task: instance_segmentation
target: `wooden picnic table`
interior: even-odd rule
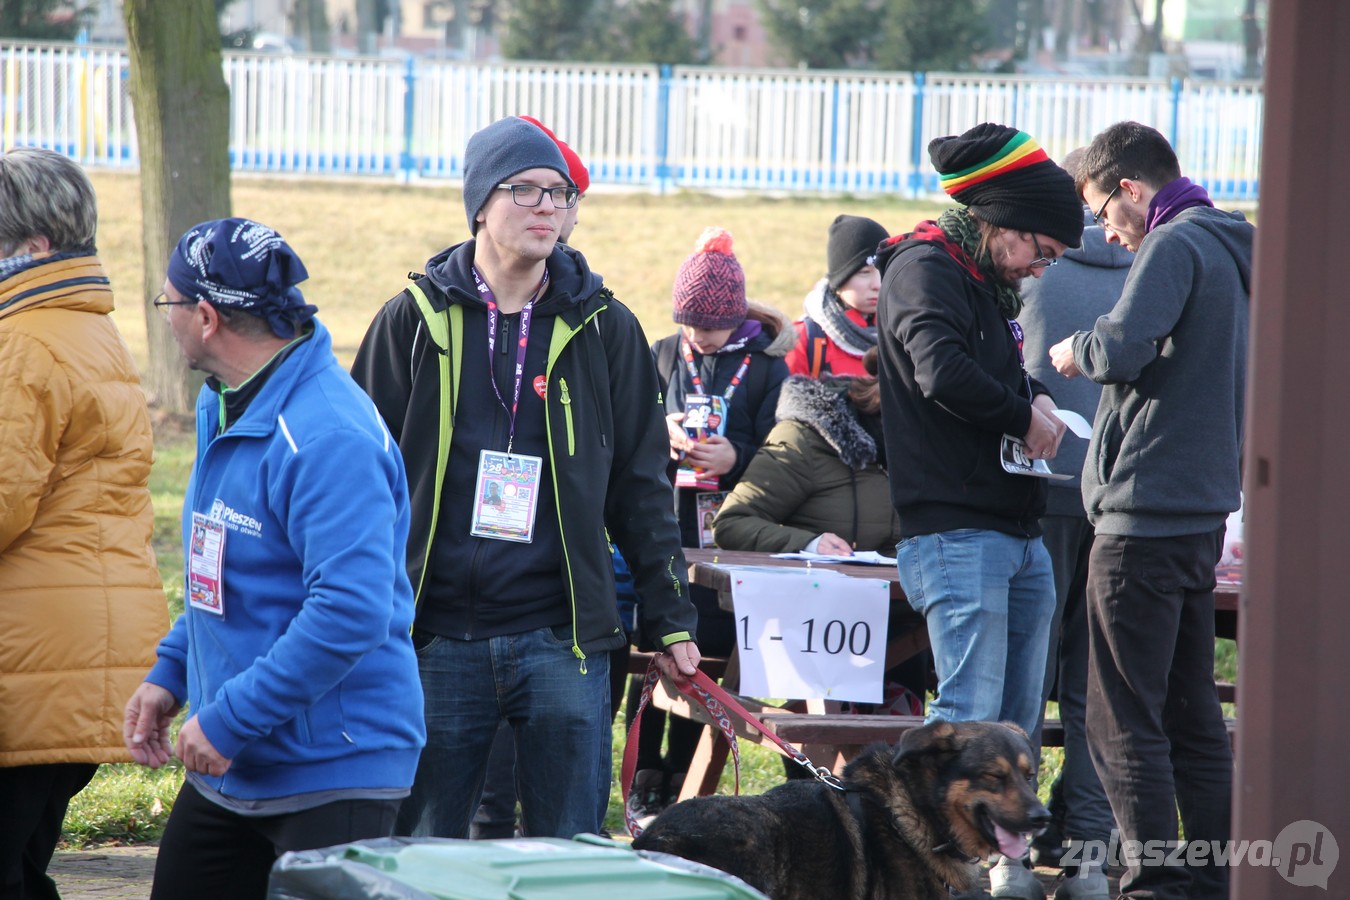
[[[852,577],[888,580],[891,588],[890,623],[886,662],[888,669],[929,647],[925,620],[908,605],[894,565],[817,563],[775,558],[769,553],[712,549],[685,549],[690,583],[717,590],[721,607],[733,613],[732,586],[738,566],[808,569],[819,564]],[[838,770],[857,748],[852,739],[838,736],[858,730],[846,727],[852,722],[861,726],[861,716],[840,716],[840,703],[816,698],[804,698],[779,706],[743,697],[749,710],[789,741],[794,730],[801,735],[800,747],[814,762]],[[727,754],[727,743],[714,728],[705,728],[681,792],[681,799],[715,792]],[[1216,636],[1236,639],[1238,602],[1241,590],[1241,566],[1220,566],[1215,594]],[[683,696],[658,685],[656,703],[676,715],[707,722],[706,712]],[[723,685],[735,693],[739,674],[734,650],[727,662]],[[751,727],[736,723],[738,737],[762,744],[764,738]],[[912,726],[911,717],[892,717],[897,728]],[[1059,722],[1047,726],[1047,743],[1053,742]],[[1231,701],[1231,685],[1220,696]]]

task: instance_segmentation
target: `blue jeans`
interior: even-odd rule
[[[1021,538],[990,530],[963,529],[908,538],[897,544],[898,578],[912,607],[926,619],[939,683],[937,699],[929,706],[928,721],[1012,721],[1032,735],[1039,724],[1042,707],[1042,686],[1048,649],[1050,625],[1056,602],[1051,562],[1040,538]]]
[[[403,803],[395,830],[402,835],[465,838],[484,786],[490,750],[500,721],[506,720],[514,731],[517,787],[525,835],[570,838],[579,833],[599,833],[609,798],[612,750],[607,653],[590,654],[584,664],[572,654],[570,627],[558,627],[471,641],[414,633],[424,694],[428,742],[421,755],[411,794]]]

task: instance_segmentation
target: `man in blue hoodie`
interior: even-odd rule
[[[185,610],[158,648],[158,660],[126,706],[124,736],[133,759],[156,768],[176,753],[187,772],[158,853],[152,897],[263,897],[272,864],[280,853],[390,835],[425,740],[420,686],[409,632],[413,615],[411,588],[402,565],[409,524],[407,485],[400,454],[373,405],[335,361],[328,332],[296,286],[308,276],[302,262],[274,229],[237,218],[205,222],[188,231],[173,250],[159,307],[190,366],[208,375],[197,404],[197,452],[183,507]],[[185,700],[191,713],[171,747],[169,724]]]
[[[1090,663],[1087,728],[1093,759],[1125,841],[1176,841],[1178,808],[1187,840],[1215,847],[1230,838],[1231,751],[1213,678],[1215,567],[1220,557],[1226,516],[1240,506],[1240,465],[1254,228],[1238,213],[1216,211],[1203,188],[1182,176],[1175,152],[1158,130],[1133,122],[1120,122],[1093,138],[1076,172],[1076,188],[1112,241],[1137,253],[1120,299],[1108,316],[1050,348],[1050,359],[1062,375],[1084,375],[1104,385],[1082,478],[1083,500],[1095,531],[1088,576]],[[1127,858],[1122,894],[1160,900],[1226,898],[1227,868],[1215,865],[1149,865]]]
[[[381,308],[359,347],[352,374],[373,399],[405,456],[412,488],[413,520],[407,566],[418,600],[414,639],[426,695],[428,745],[397,827],[401,834],[467,838],[499,721],[510,722],[514,735],[523,830],[536,838],[600,831],[608,798],[612,760],[608,652],[628,642],[615,602],[614,572],[607,534],[630,564],[640,598],[639,625],[647,643],[663,650],[657,661],[673,678],[691,676],[700,656],[691,638],[697,626],[666,471],[669,448],[656,373],[641,327],[576,250],[558,242],[578,192],[559,147],[541,129],[521,118],[507,117],[472,135],[465,151],[464,205],[472,238],[436,254],[414,281]],[[503,507],[484,505],[485,484],[502,483]]]

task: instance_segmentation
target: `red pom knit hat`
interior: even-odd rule
[[[590,179],[588,170],[577,153],[565,142],[558,138],[556,134],[536,118],[529,116],[518,116],[522,119],[534,125],[540,129],[557,145],[567,164],[569,176],[572,180],[581,194],[585,194],[590,186]]]
[[[713,330],[739,327],[746,318],[748,308],[744,273],[732,250],[732,236],[724,229],[709,226],[695,242],[694,252],[681,265],[676,277],[673,290],[673,319],[678,324]]]

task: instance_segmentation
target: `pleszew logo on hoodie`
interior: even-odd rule
[[[222,522],[233,530],[256,537],[261,537],[262,522],[250,516],[238,512],[232,508],[225,505],[218,497],[213,503],[211,510],[211,518]]]

